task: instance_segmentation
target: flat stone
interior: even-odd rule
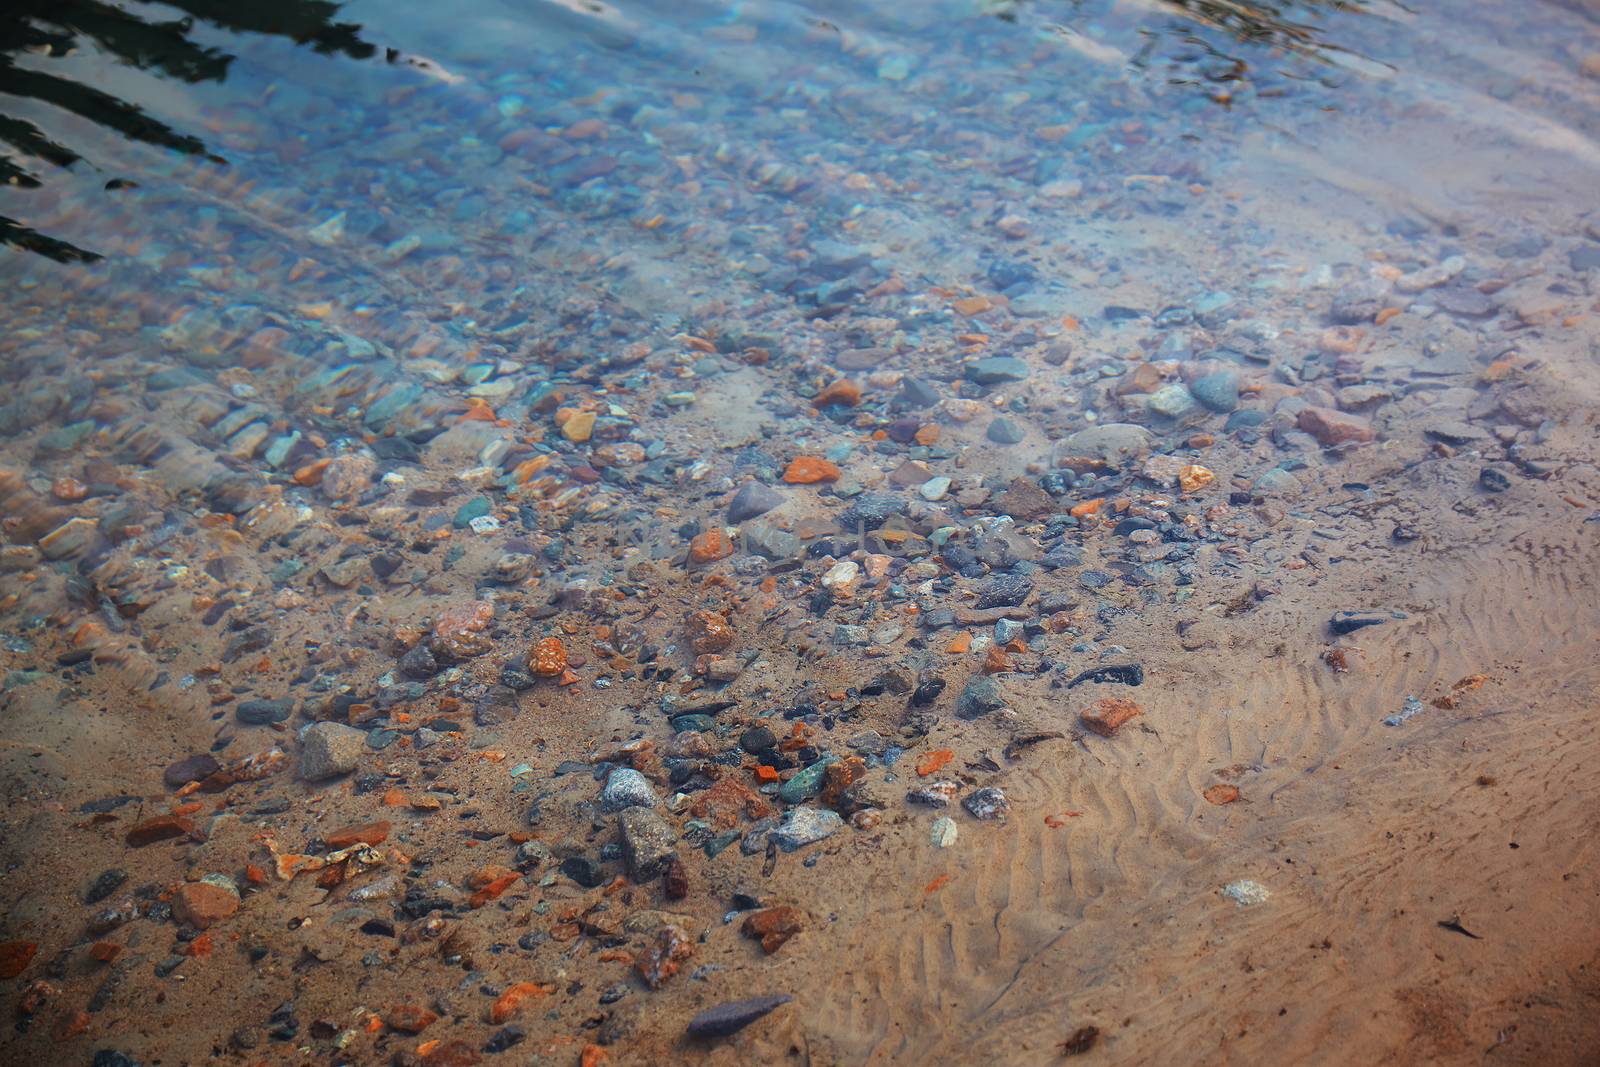
[[[696,1014],[688,1023],[686,1031],[689,1037],[702,1038],[723,1037],[733,1034],[761,1018],[776,1008],[793,1000],[792,996],[785,994],[774,994],[761,996],[720,1004]]]
[[[632,768],[620,767],[612,770],[600,797],[601,808],[607,812],[617,812],[630,807],[653,808],[660,802],[648,778],[640,772]]]
[[[1114,462],[1149,451],[1153,439],[1150,431],[1138,425],[1121,423],[1108,423],[1081,430],[1071,435],[1062,442],[1064,454],[1089,456],[1109,462]]]
[[[1279,468],[1271,468],[1256,479],[1252,486],[1253,490],[1290,498],[1297,497],[1303,488],[1299,480],[1292,472]]]
[[[994,506],[1000,512],[1022,521],[1041,517],[1058,510],[1056,501],[1035,481],[1022,476],[1013,480],[1004,492],[995,499]]]
[[[780,799],[787,803],[796,804],[812,798],[820,792],[828,765],[838,762],[837,757],[830,756],[816,761],[804,768],[783,784],[779,791]]]
[[[1366,627],[1385,624],[1391,619],[1386,613],[1367,611],[1340,611],[1334,613],[1330,621],[1330,629],[1334,634],[1345,635]]]
[[[361,753],[367,749],[365,732],[339,723],[321,722],[307,727],[300,735],[301,749],[299,768],[300,776],[309,781],[327,780],[353,771],[357,766]]]
[[[996,607],[1021,605],[1032,592],[1034,587],[1033,582],[1025,576],[1013,574],[997,574],[984,580],[978,584],[978,596],[975,606],[979,610]]]
[[[163,781],[170,788],[180,788],[192,782],[203,780],[221,769],[218,761],[210,755],[203,753],[189,756],[170,765],[163,771]]]
[[[1569,254],[1569,266],[1575,273],[1590,270],[1600,270],[1600,244],[1585,244],[1571,250]]]
[[[1426,434],[1452,446],[1463,446],[1471,443],[1486,440],[1487,433],[1468,422],[1452,419],[1438,419],[1426,423],[1423,428]]]
[[[1029,376],[1030,370],[1026,363],[1017,357],[1009,356],[994,356],[981,359],[967,365],[964,372],[967,379],[979,385],[994,385],[1025,380]]]
[[[958,718],[969,720],[978,718],[1003,708],[1006,704],[998,683],[990,676],[978,676],[969,681],[958,698],[956,708]]]
[[[882,493],[863,493],[852,501],[851,506],[839,514],[838,522],[842,528],[853,531],[859,528],[873,530],[882,526],[888,518],[906,510],[909,502],[897,495]]]
[[[987,821],[1002,819],[1010,813],[1010,805],[1002,790],[992,786],[979,789],[963,798],[961,802],[963,808],[976,819]]]
[[[1196,410],[1198,404],[1189,389],[1180,383],[1172,382],[1161,387],[1151,394],[1146,402],[1147,409],[1152,413],[1164,418],[1176,420],[1185,418]]]
[[[889,480],[891,484],[900,487],[912,487],[921,486],[933,477],[932,473],[926,465],[917,461],[907,460],[889,474]]]
[[[655,879],[667,870],[675,856],[677,834],[671,824],[648,807],[635,807],[624,808],[619,817],[623,857],[630,880],[641,883]]]
[[[238,894],[210,882],[203,881],[182,885],[172,899],[173,916],[177,921],[203,930],[230,917],[237,912],[240,902]]]
[[[294,700],[285,698],[276,700],[260,699],[243,701],[236,707],[236,716],[239,722],[251,725],[268,725],[282,722],[288,719],[294,709]]]
[[[1298,427],[1311,435],[1323,446],[1330,447],[1348,443],[1361,443],[1373,441],[1377,434],[1368,420],[1361,416],[1328,408],[1310,406],[1301,410],[1298,417]]]
[[[824,839],[839,831],[844,826],[843,819],[834,811],[806,806],[789,809],[779,825],[770,831],[769,838],[787,853]]]
[[[730,501],[727,510],[728,521],[735,524],[757,517],[782,505],[787,498],[779,491],[760,482],[750,481],[741,486]]]

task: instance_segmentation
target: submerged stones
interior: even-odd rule
[[[967,366],[964,373],[967,379],[979,385],[987,386],[1022,381],[1029,377],[1030,370],[1026,363],[1014,356],[993,356],[977,360]]]
[[[984,821],[991,821],[1005,818],[1010,813],[1011,805],[1000,788],[991,786],[978,789],[964,797],[961,802],[963,808],[975,818]]]
[[[1086,730],[1108,738],[1114,736],[1120,728],[1132,719],[1142,713],[1142,708],[1135,702],[1125,698],[1113,697],[1100,700],[1080,714],[1080,722]]]
[[[647,807],[631,806],[621,810],[619,821],[623,858],[631,881],[647,882],[665,873],[675,857],[676,834],[672,826],[662,817]]]
[[[966,720],[976,719],[1004,708],[1006,704],[998,682],[991,676],[981,676],[974,678],[966,684],[957,700],[956,713],[958,718]]]
[[[1124,423],[1106,423],[1081,430],[1069,435],[1062,443],[1064,451],[1069,455],[1083,455],[1114,463],[1129,460],[1149,450],[1153,444],[1153,436],[1149,430],[1139,425]]]
[[[602,810],[609,812],[618,812],[631,807],[653,808],[659,803],[659,799],[648,779],[640,772],[632,768],[621,767],[611,770],[599,799]]]
[[[800,805],[787,811],[779,824],[770,831],[769,838],[785,852],[792,852],[833,835],[843,828],[843,820],[839,814],[827,809]]]
[[[782,1005],[790,1002],[795,998],[786,994],[760,996],[721,1004],[700,1012],[691,1019],[686,1028],[687,1036],[694,1038],[711,1038],[728,1036],[748,1026]]]
[[[253,699],[241,702],[236,708],[235,713],[239,722],[249,725],[269,725],[284,722],[289,718],[293,711],[295,703],[292,699]]]
[[[1325,447],[1334,447],[1345,444],[1370,442],[1375,439],[1376,433],[1369,420],[1362,416],[1333,409],[1312,406],[1304,408],[1298,413],[1298,427],[1309,434]]]
[[[316,782],[338,777],[355,770],[362,752],[367,748],[367,736],[365,732],[339,723],[319,722],[306,727],[300,734],[301,750],[299,764],[299,774],[304,780]]]
[[[786,499],[782,493],[762,483],[752,481],[744,484],[734,495],[727,508],[727,519],[730,523],[737,524],[764,514],[782,505]]]

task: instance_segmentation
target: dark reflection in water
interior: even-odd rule
[[[132,140],[222,162],[198,137],[182,132],[149,115],[137,104],[70,78],[17,64],[20,52],[55,58],[67,57],[86,39],[103,52],[135,68],[187,82],[223,81],[234,56],[192,40],[190,36],[199,22],[225,30],[282,36],[325,53],[368,59],[378,50],[361,38],[359,25],[334,22],[340,5],[322,0],[169,0],[164,6],[184,12],[178,19],[143,18],[127,10],[94,0],[12,0],[0,17],[0,94],[36,100],[62,109]],[[0,154],[0,180],[12,186],[37,187],[42,183],[30,159],[69,169],[84,160],[80,154],[25,119],[0,111],[0,138],[22,157]],[[97,254],[38,232],[0,215],[0,241],[65,262],[99,259]]]
[[[336,21],[341,5],[323,0],[172,0],[159,8],[182,12],[181,18],[149,17],[98,0],[14,0],[0,16],[0,139],[17,154],[0,153],[0,181],[19,187],[39,187],[43,164],[64,168],[94,162],[29,120],[7,113],[6,96],[35,100],[58,107],[125,138],[222,163],[200,137],[162,122],[134,103],[105,90],[43,69],[49,63],[16,60],[23,53],[52,58],[68,56],[86,40],[101,52],[140,70],[191,84],[224,81],[235,56],[224,50],[192,39],[196,26],[282,37],[325,54],[367,59],[380,51],[363,37],[361,25]],[[1324,64],[1351,52],[1330,38],[1330,24],[1337,15],[1367,12],[1374,0],[1153,0],[1152,9],[1180,16],[1163,31],[1142,29],[1147,44],[1131,58],[1132,66],[1149,69],[1164,61],[1172,81],[1200,86],[1218,103],[1231,103],[1230,85],[1250,79],[1267,59],[1286,56]],[[1107,13],[1108,5],[1090,0],[993,0],[983,10],[1007,23],[1040,22],[1062,35],[1076,35],[1071,27]],[[0,242],[61,261],[93,261],[101,256],[0,215]],[[408,58],[392,49],[383,49],[383,58],[391,63]],[[105,186],[112,190],[130,183],[114,177]]]

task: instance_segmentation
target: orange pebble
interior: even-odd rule
[[[695,536],[690,542],[689,557],[692,562],[699,564],[710,563],[727,557],[733,554],[735,550],[733,543],[721,527],[713,527]]]
[[[834,464],[818,457],[800,456],[792,460],[786,469],[783,477],[785,482],[791,484],[812,484],[825,481],[830,482],[838,480],[841,476],[840,468]]]
[[[519,1013],[529,1000],[543,997],[549,993],[547,989],[532,982],[519,982],[508,987],[492,1005],[490,1011],[490,1021],[496,1025],[502,1024]]]
[[[834,405],[853,407],[861,404],[862,392],[858,383],[848,378],[844,378],[832,383],[814,398],[813,403],[818,408]]]
[[[935,773],[951,762],[955,755],[952,749],[943,749],[927,752],[917,762],[915,768],[918,775],[922,777],[927,777]]]
[[[315,486],[321,482],[324,472],[331,462],[331,458],[321,458],[299,468],[293,473],[293,480],[298,484],[304,486]]]
[[[567,654],[561,639],[554,637],[546,637],[535,645],[528,662],[529,669],[533,674],[543,677],[558,677],[567,669]]]

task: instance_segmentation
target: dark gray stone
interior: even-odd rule
[[[1005,707],[1006,703],[997,682],[990,676],[979,676],[968,682],[957,700],[956,711],[958,718],[969,720],[976,719]]]
[[[991,576],[978,584],[977,591],[978,595],[975,607],[980,610],[997,607],[1016,606],[1023,604],[1034,589],[1033,582],[1025,576],[1016,574],[1001,574]]]
[[[1015,356],[993,356],[978,360],[968,365],[965,370],[965,375],[968,380],[980,385],[994,385],[1025,380],[1031,371],[1025,362]]]
[[[986,432],[986,436],[989,441],[1003,445],[1012,445],[1020,443],[1026,439],[1026,433],[1025,429],[1012,420],[1004,416],[1000,416],[991,421]]]
[[[236,708],[236,717],[242,723],[253,725],[268,725],[282,722],[288,719],[294,708],[294,700],[285,698],[274,700],[258,699],[241,702]]]
[[[904,512],[908,506],[908,501],[896,495],[884,493],[862,493],[838,518],[842,528],[852,531],[861,528],[872,530],[881,527],[890,516]]]
[[[780,1006],[793,1000],[792,996],[784,994],[760,996],[718,1005],[699,1013],[690,1020],[686,1031],[689,1037],[705,1038],[728,1036],[744,1028]]]
[[[744,484],[735,494],[728,505],[727,514],[728,522],[736,524],[761,515],[781,505],[786,499],[783,493],[760,482],[752,481]]]
[[[1190,393],[1203,405],[1214,412],[1225,413],[1232,412],[1237,408],[1239,397],[1239,374],[1232,370],[1223,370],[1199,377],[1189,388]]]

